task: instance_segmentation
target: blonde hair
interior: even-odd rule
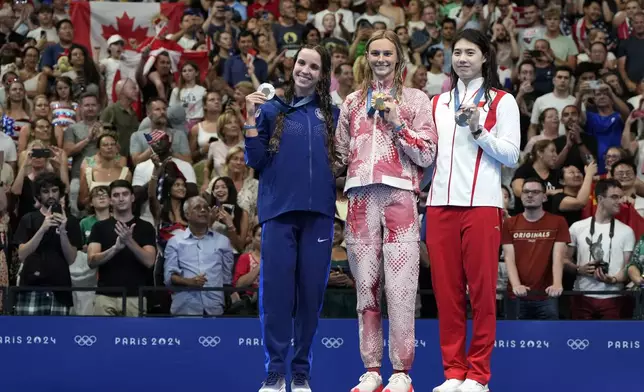
[[[231,111],[226,111],[219,116],[216,123],[218,139],[219,138],[223,143],[225,139],[223,132],[225,125],[232,121],[238,122],[237,117],[235,113]]]
[[[225,160],[225,165],[223,169],[223,172],[224,176],[229,176],[228,169],[228,165],[233,156],[239,153],[245,154],[245,150],[244,147],[240,146],[234,146],[228,150]],[[247,165],[246,170],[246,171],[244,175],[244,179],[245,179],[249,176],[250,172],[250,169]]]
[[[405,78],[404,85],[406,87],[413,87],[413,79],[416,72],[420,71],[427,72],[427,68],[423,65],[415,65],[411,64],[407,66],[407,73]]]
[[[403,76],[405,68],[405,60],[402,46],[398,37],[397,34],[390,30],[380,30],[374,32],[366,43],[365,50],[365,59],[369,54],[369,46],[375,41],[385,39],[394,44],[396,50],[397,62],[395,66],[393,87],[396,93],[396,97],[394,98],[400,99],[402,96],[403,80]],[[365,72],[364,79],[361,84],[362,99],[365,99],[369,88],[370,88],[374,78],[373,73],[370,66],[367,64],[364,71]]]

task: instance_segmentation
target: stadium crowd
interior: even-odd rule
[[[43,3],[28,1],[5,2],[0,10],[2,131],[0,135],[0,206],[3,212],[0,221],[0,286],[23,286],[3,311],[14,314],[121,315],[121,293],[108,288],[125,287],[128,317],[142,313],[206,315],[256,314],[262,230],[257,221],[258,173],[245,166],[244,149],[245,98],[263,83],[271,83],[280,97],[292,75],[295,53],[302,44],[325,45],[332,57],[331,99],[338,107],[363,79],[365,43],[374,30],[393,29],[405,50],[405,84],[433,96],[449,91],[453,36],[462,29],[480,29],[493,41],[501,84],[515,96],[521,113],[522,159],[518,168],[503,168],[504,222],[499,267],[499,316],[530,319],[633,318],[634,301],[621,290],[640,287],[644,270],[644,139],[644,14],[641,0],[442,1],[398,0],[261,0],[245,2],[226,0],[187,0],[179,28],[158,39],[177,42],[186,51],[208,51],[209,66],[206,73],[191,62],[174,63],[167,51],[156,52],[150,70],[141,61],[134,79],[116,79],[124,49],[139,50],[145,61],[151,52],[115,34],[107,38],[107,54],[75,44],[75,26],[70,22],[66,0]],[[338,178],[334,244],[329,282],[323,315],[327,317],[356,317],[355,289],[342,238],[347,206],[343,178]],[[249,288],[229,295],[219,291],[149,292],[140,310],[139,287],[152,286],[227,287]],[[433,295],[420,294],[417,299],[417,317],[436,317]],[[420,289],[431,289],[429,261],[422,233]],[[97,293],[33,290],[37,287],[97,286]],[[417,207],[423,212],[433,170],[426,171]],[[563,289],[581,291],[615,291],[608,293],[559,298]]]

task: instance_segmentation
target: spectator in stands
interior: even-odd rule
[[[4,110],[4,114],[9,118],[13,119],[14,123],[13,129],[9,130],[9,134],[15,142],[18,142],[22,128],[29,124],[31,116],[31,110],[29,102],[26,97],[24,85],[19,79],[16,79],[11,82],[8,90],[7,101]]]
[[[73,286],[84,287],[95,287],[97,284],[97,273],[96,269],[90,268],[87,261],[87,250],[92,227],[99,221],[102,221],[110,218],[110,208],[109,187],[100,185],[93,188],[90,194],[90,203],[86,211],[88,215],[80,220],[80,226],[83,242],[83,249],[77,253],[76,261],[70,268],[70,272]],[[94,305],[96,293],[89,291],[73,291],[74,305],[74,314],[86,316],[94,315]]]
[[[59,57],[65,52],[68,52],[72,47],[74,39],[74,28],[72,22],[68,19],[56,21],[55,27],[58,38],[58,42],[52,45],[47,46],[43,52],[40,63],[43,74],[44,73],[50,78],[59,78],[63,73],[58,69],[57,65]]]
[[[355,288],[355,282],[349,266],[346,247],[342,245],[344,241],[344,222],[336,217],[334,223],[334,227],[333,248],[331,258],[331,268],[327,286],[332,289],[337,289],[331,292],[327,291],[325,295],[324,307],[322,313],[325,317],[334,318],[352,318],[356,317],[356,308],[357,306]],[[343,287],[346,291],[338,291],[336,290]]]
[[[566,263],[568,269],[577,273],[577,278],[575,285],[575,291],[620,291],[623,287],[622,282],[627,280],[625,268],[629,260],[635,244],[634,234],[632,229],[615,218],[620,211],[620,203],[624,195],[619,182],[613,179],[605,179],[597,182],[595,189],[595,195],[597,199],[597,208],[594,216],[585,219],[577,222],[570,227],[571,242]],[[587,294],[573,297],[572,313],[574,319],[619,319],[622,306],[622,299],[619,295],[605,294]],[[576,251],[576,263],[572,262],[574,255]]]
[[[225,175],[225,164],[228,153],[232,148],[239,147],[244,148],[244,141],[241,126],[235,113],[231,111],[227,111],[218,117],[217,121],[218,139],[209,145],[208,159],[204,167],[204,184],[209,183],[210,179],[214,177]]]
[[[172,70],[172,64],[169,53],[166,50],[156,54],[152,60],[153,64],[148,70],[145,65],[149,62],[150,50],[150,44],[147,47],[142,50],[142,57],[137,67],[135,77],[141,91],[143,104],[147,106],[154,98],[159,98],[167,102],[174,84]]]
[[[556,108],[560,117],[561,117],[564,108],[569,105],[575,104],[575,97],[570,94],[572,75],[570,68],[563,66],[554,70],[554,90],[537,98],[533,106],[530,130],[527,136],[531,137],[536,134],[536,128],[540,114],[546,109],[552,107]],[[563,135],[565,131],[563,124],[559,125],[559,134]]]
[[[115,88],[115,92],[118,98],[116,102],[110,104],[101,112],[101,122],[109,124],[118,132],[118,137],[120,149],[120,155],[125,157],[131,154],[129,143],[133,134],[139,129],[139,121],[136,112],[133,107],[134,102],[138,100],[139,92],[138,84],[131,79],[127,78],[117,81]]]
[[[254,289],[259,289],[259,279],[261,255],[261,236],[262,230],[261,225],[255,225],[252,231],[252,240],[250,250],[240,256],[235,265],[233,281],[232,283],[234,287],[250,287]],[[244,306],[248,310],[252,310],[255,314],[257,311],[257,305],[258,295],[257,291],[250,291],[243,293],[239,293]]]
[[[186,126],[189,131],[194,125],[202,120],[204,116],[203,105],[203,99],[206,93],[206,89],[200,85],[200,75],[198,66],[192,62],[187,62],[182,65],[178,85],[172,91],[169,102],[169,106],[183,106],[186,111]]]
[[[228,177],[221,177],[214,180],[210,189],[211,197],[210,207],[217,207],[212,216],[212,228],[216,231],[227,236],[230,240],[234,248],[235,254],[237,254],[245,249],[249,225],[249,215],[247,211],[242,209],[238,204],[237,191],[233,181]]]
[[[559,124],[560,126],[558,111],[556,108],[550,107],[541,112],[539,116],[537,128],[537,134],[530,139],[524,148],[523,153],[524,155],[530,152],[537,141],[544,140],[549,140],[554,141],[559,135]]]
[[[444,59],[443,72],[449,75],[451,71],[452,67],[452,52],[453,40],[456,33],[456,21],[452,19],[446,18],[442,21],[441,34],[441,39],[439,43],[432,46],[429,48],[438,48],[442,50],[444,55]],[[425,61],[425,62],[427,66],[427,62]]]
[[[129,169],[125,164],[125,158],[118,155],[118,145],[115,134],[111,133],[102,133],[94,143],[98,150],[95,156],[88,157],[81,166],[80,175],[80,183],[78,201],[79,210],[83,210],[90,202],[90,191],[95,187],[101,185],[107,186],[116,179],[121,179],[131,182],[132,178],[132,174]]]
[[[64,132],[64,141],[63,148],[68,157],[72,157],[72,164],[70,190],[70,197],[71,207],[73,211],[77,211],[77,201],[80,189],[81,166],[85,159],[95,155],[99,149],[96,144],[96,141],[100,135],[101,125],[98,121],[99,100],[97,96],[89,93],[84,93],[80,100],[80,106],[84,115],[82,120],[66,128]]]
[[[395,26],[394,22],[391,18],[380,13],[379,9],[382,4],[382,0],[365,0],[365,13],[359,16],[356,20],[356,25],[360,24],[360,20],[366,20],[373,25],[377,22],[381,22],[385,24],[387,30],[392,30]]]
[[[588,83],[582,84],[575,103],[581,112],[581,104],[582,100],[585,95],[592,95],[595,105],[596,111],[590,110],[586,111],[585,122],[585,129],[587,134],[593,136],[597,139],[598,148],[597,155],[599,171],[600,175],[606,173],[606,169],[604,163],[604,156],[610,147],[621,145],[622,132],[624,128],[624,120],[628,118],[630,111],[628,107],[613,91],[605,82],[599,80],[599,88],[595,89],[591,88]]]
[[[558,319],[558,305],[557,298],[563,292],[562,281],[564,261],[570,239],[567,223],[563,217],[544,211],[543,204],[546,200],[546,187],[539,178],[529,178],[524,181],[521,196],[524,212],[505,221],[503,225],[502,238],[504,257],[510,284],[508,288],[510,299],[506,312],[508,318],[552,320]],[[540,292],[545,292],[548,297],[543,297]],[[529,294],[534,291],[540,294]]]
[[[632,33],[630,37],[624,41],[620,42],[618,57],[618,68],[621,76],[629,91],[635,94],[637,87],[637,82],[644,77],[644,62],[642,59],[642,53],[644,50],[644,12],[640,11],[634,15],[632,22]]]
[[[141,218],[151,224],[154,224],[154,220],[149,208],[148,197],[149,181],[155,181],[159,180],[153,176],[155,166],[171,160],[186,179],[187,196],[196,195],[198,191],[196,183],[196,176],[194,170],[190,164],[185,161],[174,156],[169,134],[160,130],[156,130],[144,135],[148,140],[149,149],[152,151],[151,158],[136,165],[133,176],[132,182],[137,200],[142,207]],[[174,133],[179,135],[179,132]],[[184,139],[186,134],[183,134]]]
[[[344,63],[337,66],[334,70],[334,74],[338,84],[338,88],[334,91],[331,94],[332,103],[339,107],[341,106],[348,95],[353,91],[354,83],[354,79],[353,70],[351,64]]]
[[[521,144],[522,150],[528,140],[528,135],[533,136],[537,134],[531,123],[531,118],[533,110],[534,104],[539,96],[535,91],[533,85],[535,78],[535,66],[533,61],[529,60],[523,60],[518,66],[518,79],[513,88],[514,95],[520,110],[521,132]]]
[[[208,91],[203,98],[203,107],[204,117],[202,121],[192,127],[189,134],[189,139],[190,149],[192,153],[193,162],[199,162],[206,158],[211,143],[218,141],[217,124],[217,120],[222,111],[222,104],[221,93],[214,91]]]
[[[78,220],[66,211],[63,204],[66,185],[56,174],[49,172],[41,172],[34,180],[33,192],[40,206],[39,210],[33,211],[21,216],[13,241],[18,247],[18,255],[22,264],[19,285],[24,286],[71,287],[71,280],[69,266],[75,262],[77,250],[82,248],[82,240]],[[69,308],[73,305],[71,291],[48,292],[44,291],[26,291],[18,293],[15,308],[16,315],[67,315]]]
[[[191,162],[191,156],[189,144],[185,131],[170,127],[176,124],[169,124],[168,109],[166,101],[160,98],[154,98],[149,100],[146,107],[149,124],[146,128],[146,122],[141,123],[140,130],[131,135],[130,142],[130,152],[132,159],[134,165],[147,161],[153,156],[153,149],[149,144],[145,134],[151,131],[161,131],[167,134],[172,144],[172,148],[173,156],[186,162]],[[183,112],[183,107],[172,107],[172,114],[179,115],[179,112]],[[185,122],[185,111],[183,119]],[[121,142],[126,144],[126,141]]]
[[[542,140],[535,143],[525,162],[516,171],[511,183],[515,198],[515,214],[523,212],[523,207],[520,201],[523,187],[523,182],[528,178],[540,178],[544,183],[546,187],[546,193],[548,197],[560,191],[555,188],[559,188],[557,178],[558,178],[555,166],[557,155],[555,146],[553,141],[549,140]]]
[[[221,287],[232,282],[233,260],[232,248],[228,238],[212,230],[208,226],[210,209],[206,200],[201,197],[197,196],[189,199],[184,203],[183,210],[188,222],[188,227],[185,231],[174,236],[168,241],[165,252],[164,282],[169,286],[173,285],[195,287]],[[217,316],[223,314],[225,303],[223,291],[181,291],[173,294],[171,313],[175,315],[213,315]]]
[[[581,52],[584,48],[584,42],[588,33],[593,29],[597,29],[603,32],[608,38],[607,46],[612,50],[615,46],[614,38],[609,35],[611,31],[605,22],[606,16],[602,14],[602,2],[599,0],[585,0],[583,3],[583,17],[577,20],[572,27],[572,37]]]
[[[644,199],[636,194],[635,186],[636,178],[636,167],[631,159],[622,159],[612,165],[610,171],[611,177],[618,181],[621,185],[624,196],[622,202],[633,205],[634,207],[640,215],[644,216]]]
[[[417,54],[419,55],[423,62],[429,48],[434,45],[439,43],[440,35],[440,26],[437,20],[437,15],[436,4],[430,3],[425,5],[422,12],[422,20],[418,22],[410,20],[407,25],[411,36],[409,47]],[[417,7],[419,7],[420,2],[413,0],[408,5],[409,9],[411,9],[413,4]]]
[[[562,13],[561,8],[554,7],[550,7],[543,12],[546,29],[544,37],[549,43],[555,58],[555,65],[560,66],[567,66],[574,70],[577,63],[578,48],[570,36],[564,35],[561,32],[561,27]]]
[[[582,172],[584,166],[595,160],[597,153],[597,143],[596,138],[585,133],[579,122],[579,108],[573,104],[564,107],[561,113],[561,122],[565,129],[565,135],[561,135],[554,141],[558,154],[556,167],[576,166]]]
[[[224,72],[223,77],[229,86],[233,87],[242,81],[246,81],[253,82],[250,70],[261,84],[268,79],[268,66],[265,61],[248,53],[252,50],[255,43],[252,33],[248,31],[242,31],[237,38],[237,47],[241,53],[229,57],[224,66]],[[249,62],[252,61],[251,69],[249,69]]]
[[[550,211],[556,214],[561,215],[565,218],[569,226],[582,219],[582,211],[589,202],[592,190],[594,177],[597,172],[597,163],[591,162],[585,167],[584,174],[575,166],[570,165],[564,166],[561,170],[561,178],[559,183],[563,188],[562,192],[555,194],[550,197]]]
[[[145,309],[139,309],[139,287],[145,286],[150,279],[152,268],[156,259],[155,231],[153,225],[134,216],[132,208],[135,198],[132,186],[127,180],[116,180],[109,185],[110,202],[112,209],[112,217],[98,222],[93,226],[89,237],[88,254],[88,264],[90,268],[98,268],[98,288],[95,303],[95,315],[106,316],[121,315],[131,317],[137,317]],[[110,291],[101,291],[100,287],[124,287],[126,291],[126,308],[124,314],[122,307],[122,293]]]
[[[28,213],[36,210],[34,203],[38,194],[34,189],[36,176],[44,172],[50,172],[55,173],[65,186],[59,189],[59,193],[65,194],[69,182],[67,165],[63,162],[61,156],[63,151],[51,146],[47,149],[45,145],[39,141],[35,141],[24,154],[24,158],[20,163],[20,168],[11,187],[11,192],[18,200],[17,205],[18,216],[21,217]]]
[[[644,235],[638,241],[635,246],[629,262],[626,268],[627,279],[630,279],[636,289],[643,286],[644,282]]]

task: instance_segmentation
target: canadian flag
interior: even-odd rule
[[[166,39],[167,34],[178,31],[184,9],[184,3],[140,3],[92,1],[88,2],[72,2],[70,8],[70,17],[75,29],[75,43],[85,46],[90,51],[99,52],[101,59],[108,59],[107,42],[111,36],[118,35],[123,38],[125,46],[120,60],[109,59],[102,62],[105,66],[106,90],[111,103],[116,100],[115,87],[118,81],[125,78],[134,79],[135,72],[142,58],[141,51],[148,46],[151,51],[144,68],[144,74],[147,74],[153,65],[157,55],[163,51],[169,52],[172,64],[172,70],[177,78],[179,73],[175,72],[187,61],[195,62],[201,71],[202,81],[208,69],[208,53],[204,51],[186,51],[174,41]]]

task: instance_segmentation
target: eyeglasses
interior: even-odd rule
[[[527,195],[534,195],[536,196],[543,193],[543,191],[541,190],[522,190],[522,194]]]
[[[631,171],[615,171],[614,173],[614,177],[616,178],[620,178],[629,179],[634,177],[634,173]]]

